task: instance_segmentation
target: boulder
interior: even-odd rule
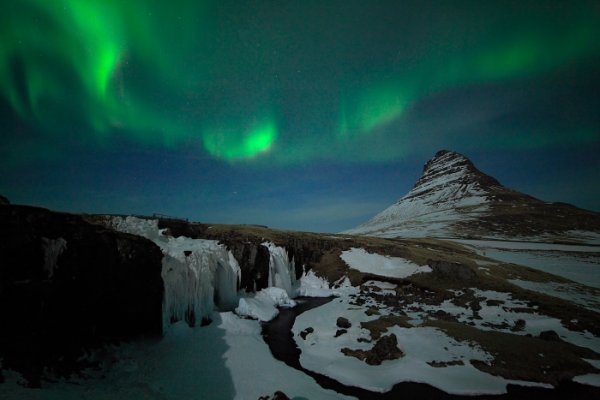
[[[348,348],[344,348],[341,350],[344,355],[358,358],[370,365],[380,365],[385,360],[393,360],[401,357],[405,354],[398,348],[398,342],[395,334],[391,334],[386,336],[381,337],[370,350],[353,350]]]
[[[337,327],[347,329],[351,327],[352,326],[350,322],[347,318],[342,317],[338,317],[336,323]]]
[[[469,281],[475,279],[476,275],[475,271],[468,266],[460,263],[452,262],[441,260],[428,260],[427,263],[432,269],[433,273],[446,279],[452,280]]]
[[[539,334],[539,338],[546,341],[561,342],[562,342],[562,340],[558,334],[555,331],[551,330],[547,330],[549,331],[544,331]]]

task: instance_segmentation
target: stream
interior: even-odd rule
[[[434,387],[426,384],[410,382],[397,383],[389,392],[383,393],[374,392],[356,387],[344,385],[337,381],[324,375],[308,370],[301,366],[299,359],[301,352],[296,345],[293,335],[292,330],[296,317],[302,313],[330,302],[334,298],[321,298],[301,297],[295,299],[297,306],[293,308],[281,308],[278,316],[271,321],[262,324],[262,335],[274,357],[291,367],[311,376],[322,388],[333,390],[341,394],[355,397],[362,400],[394,400],[398,399],[423,400],[437,399],[462,400],[512,400],[519,399],[528,400],[539,397],[545,400],[578,398],[579,399],[600,399],[600,388],[584,385],[569,381],[564,383],[553,389],[520,386],[509,384],[507,388],[508,393],[501,395],[462,396],[449,394]]]

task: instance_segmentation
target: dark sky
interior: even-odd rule
[[[441,148],[463,153],[505,185],[549,201],[563,201],[600,212],[600,1],[284,1],[20,0],[4,5],[0,20],[0,191],[14,203],[32,204],[64,211],[108,213],[162,213],[210,222],[263,224],[281,228],[317,231],[339,231],[361,223],[405,194],[419,177],[423,163]]]

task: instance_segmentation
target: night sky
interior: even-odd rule
[[[442,148],[461,152],[505,185],[549,201],[563,201],[600,212],[600,1],[354,1],[50,0],[11,0],[3,2],[0,22],[0,192],[14,202],[73,212],[151,214],[155,212],[209,222],[262,224],[287,229],[336,232],[364,222],[406,193],[419,176],[424,162]]]

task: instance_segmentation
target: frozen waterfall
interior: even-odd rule
[[[216,306],[220,311],[232,310],[238,305],[238,288],[241,275],[240,267],[230,251],[224,246],[213,240],[193,239],[181,236],[176,238],[164,235],[162,231],[158,229],[158,221],[133,217],[111,217],[109,225],[117,230],[145,237],[151,240],[160,247],[164,255],[162,262],[162,276],[164,284],[163,313],[163,330],[173,322],[181,320],[187,321],[190,325],[199,324],[202,319],[208,318]]]
[[[164,284],[163,311],[163,330],[173,322],[184,320],[191,325],[199,324],[203,319],[209,318],[215,308],[221,311],[235,310],[241,315],[267,320],[278,314],[277,306],[294,306],[295,302],[290,299],[296,296],[296,285],[295,262],[289,259],[287,250],[270,242],[261,243],[269,250],[269,265],[268,288],[257,294],[250,294],[243,298],[238,295],[241,271],[237,261],[226,247],[213,240],[193,239],[182,236],[176,238],[165,235],[158,228],[158,221],[154,219],[144,219],[130,216],[125,218],[121,217],[110,217],[109,225],[116,230],[145,237],[151,240],[160,247],[163,253],[161,276]]]
[[[261,244],[268,248],[270,254],[268,283],[269,287],[277,287],[285,290],[290,297],[296,297],[296,291],[294,287],[296,282],[295,265],[293,258],[290,262],[286,248],[277,246],[269,241]]]

